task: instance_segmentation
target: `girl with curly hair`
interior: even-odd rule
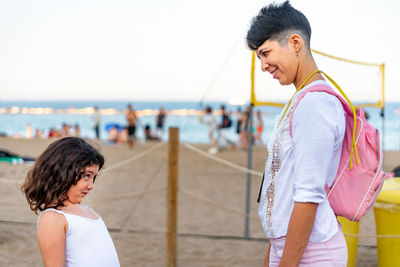
[[[25,195],[30,208],[36,213],[41,212],[38,219],[37,230],[37,237],[43,261],[45,266],[111,266],[120,266],[118,258],[113,242],[101,217],[92,209],[81,203],[84,197],[93,189],[95,180],[99,171],[104,166],[104,156],[86,141],[77,137],[66,137],[51,143],[39,157],[28,174],[21,188]]]

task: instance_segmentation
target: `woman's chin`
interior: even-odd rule
[[[286,86],[287,85],[291,85],[293,82],[286,79],[278,78],[280,84]]]
[[[291,83],[286,82],[288,81],[280,80],[279,78],[279,83],[282,85],[288,85]]]

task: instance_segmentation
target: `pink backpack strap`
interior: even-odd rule
[[[307,93],[312,92],[324,92],[332,95],[338,98],[343,106],[344,110],[347,114],[353,114],[352,110],[348,103],[338,94],[329,86],[324,84],[318,84],[320,85],[315,85],[309,88],[302,92],[294,106],[290,115],[289,122],[290,120],[289,128],[290,132],[290,136],[292,136],[292,123],[294,112],[301,100]]]

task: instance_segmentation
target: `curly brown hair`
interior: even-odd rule
[[[42,211],[48,208],[53,208],[62,207],[67,199],[67,193],[71,186],[77,184],[84,172],[86,167],[96,164],[99,165],[99,170],[104,166],[104,158],[102,154],[89,143],[83,139],[78,137],[65,137],[50,144],[38,158],[33,166],[29,171],[25,180],[21,188],[25,195],[30,208],[37,214],[38,210]]]

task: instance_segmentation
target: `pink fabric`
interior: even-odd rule
[[[301,267],[346,267],[347,263],[347,251],[346,242],[340,226],[339,224],[339,230],[332,238],[325,242],[317,243],[313,242],[309,242],[304,252],[302,260],[298,266]],[[269,262],[269,266],[272,267],[278,266],[283,252],[286,240],[286,237],[282,237],[275,239],[270,239],[271,245],[270,255]]]
[[[372,208],[381,189],[385,178],[385,174],[382,170],[382,150],[380,143],[379,131],[366,122],[363,109],[358,110],[355,136],[359,162],[358,166],[355,157],[353,154],[352,170],[349,165],[351,154],[352,140],[354,124],[353,112],[345,100],[325,85],[315,85],[302,93],[292,111],[292,114],[303,97],[309,92],[324,92],[336,96],[341,102],[345,112],[346,120],[346,132],[343,142],[341,158],[339,165],[338,172],[331,187],[326,186],[327,198],[332,208],[336,215],[345,217],[352,221],[357,221]],[[293,128],[290,124],[290,132]]]

